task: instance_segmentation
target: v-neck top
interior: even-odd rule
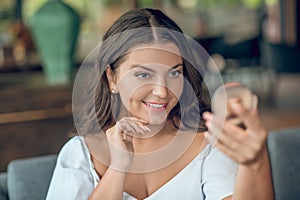
[[[210,145],[207,145],[193,160],[176,175],[144,200],[180,200],[185,199],[194,200],[220,200],[228,196],[233,194],[237,167],[238,165],[216,148],[214,148]],[[46,199],[51,200],[63,199],[70,200],[87,200],[94,189],[101,180],[95,170],[92,162],[89,150],[85,142],[84,137],[80,136],[75,136],[64,145],[59,154]],[[125,192],[123,194],[123,200],[135,200],[137,199]]]

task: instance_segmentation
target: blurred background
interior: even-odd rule
[[[101,0],[0,0],[0,171],[5,171],[8,163],[13,159],[18,158],[57,153],[65,142],[74,134],[74,128],[72,114],[72,85],[76,71],[84,59],[95,46],[100,42],[103,35],[110,25],[123,13],[130,9],[137,7],[149,7],[161,9],[177,23],[185,33],[196,40],[209,53],[221,72],[224,81],[241,81],[260,97],[259,107],[262,119],[269,131],[290,127],[300,126],[300,1],[296,0]],[[64,75],[59,74],[52,66],[69,66]],[[66,54],[66,58],[56,58],[57,54]],[[58,44],[53,41],[58,40]]]

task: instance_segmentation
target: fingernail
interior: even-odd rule
[[[231,108],[233,108],[233,109],[238,111],[242,110],[242,105],[240,101],[231,101]]]
[[[136,119],[139,121],[144,123],[149,124],[148,122],[142,119]]]
[[[143,126],[143,129],[146,131],[150,132],[152,130],[146,126]]]
[[[212,116],[211,115],[209,112],[204,112],[203,114],[203,118],[207,120],[208,119]]]
[[[127,129],[129,130],[129,131],[134,133],[136,131],[132,128]]]
[[[252,102],[252,109],[258,108],[257,107],[258,103],[258,99],[257,95],[253,95]]]

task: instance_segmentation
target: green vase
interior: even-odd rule
[[[68,84],[72,81],[74,70],[74,55],[79,33],[80,23],[80,16],[69,6],[60,0],[50,0],[41,7],[30,19],[30,25],[35,43],[42,62],[43,72],[44,72],[48,83],[54,85]]]

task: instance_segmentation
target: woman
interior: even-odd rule
[[[256,107],[249,112],[237,101],[233,99],[230,103],[232,110],[246,125],[246,129],[240,128],[230,120],[226,120],[223,127],[218,117],[209,112],[202,86],[203,64],[198,60],[188,42],[177,25],[159,10],[149,9],[136,9],[126,13],[115,22],[105,35],[99,53],[97,64],[88,78],[89,86],[82,98],[85,103],[79,103],[83,108],[75,120],[79,135],[67,142],[60,152],[48,193],[47,199],[204,199],[273,199],[273,195],[268,154],[266,147],[266,132],[259,119]]]

